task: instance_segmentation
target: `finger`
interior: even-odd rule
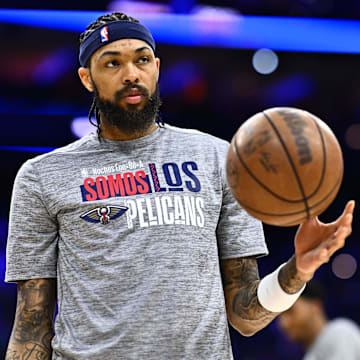
[[[298,263],[297,262],[298,269],[304,272],[311,272],[315,271],[323,264],[329,261],[330,256],[328,250],[325,248],[318,247],[307,253],[306,255],[302,256]]]
[[[346,237],[350,235],[352,231],[352,227],[353,215],[352,213],[349,213],[344,216],[340,225],[337,229],[335,233],[335,234],[337,237],[342,236]]]
[[[329,260],[331,256],[330,251],[328,249],[324,248],[325,249],[321,249],[321,251],[319,253],[319,261],[321,261],[321,263],[327,263]]]
[[[336,232],[334,233],[337,234],[340,232],[340,229],[344,228],[348,229],[349,233],[348,232],[347,236],[350,235],[352,228],[353,215],[351,212],[341,216],[341,218],[336,221],[335,226],[336,227],[332,227],[332,230]],[[342,229],[341,232],[343,231]]]
[[[324,248],[319,248],[317,254],[317,260],[319,264],[318,267],[319,267],[323,264],[329,262],[329,261],[331,257],[340,247],[332,247],[328,248],[326,247],[322,247]]]
[[[352,230],[351,224],[352,220],[352,214],[347,214],[344,220],[344,225],[340,226],[337,230],[327,241],[323,243],[323,247],[327,252],[327,256],[331,257],[334,253],[345,245],[345,241],[347,237],[351,234]]]
[[[355,202],[354,200],[350,200],[346,205],[344,211],[344,213],[353,213],[354,208],[355,206]]]
[[[340,222],[341,222],[347,214],[353,214],[354,209],[355,205],[355,201],[354,200],[350,200],[346,205],[342,214],[336,221],[337,226]]]

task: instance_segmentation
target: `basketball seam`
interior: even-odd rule
[[[306,213],[308,218],[310,217],[310,214],[308,202],[306,198],[303,186],[300,178],[296,168],[294,162],[293,162],[287,147],[282,138],[276,127],[273,123],[270,117],[264,112],[263,113],[264,115],[273,129],[273,130],[277,136],[282,146],[290,164],[295,176],[301,193],[303,197],[302,201],[304,202],[305,208]]]
[[[309,199],[316,194],[319,189],[321,186],[325,177],[326,169],[327,154],[326,150],[326,146],[323,134],[317,121],[314,117],[311,116],[311,114],[305,112],[305,113],[314,123],[318,131],[322,145],[323,155],[323,163],[322,172],[320,178],[319,183],[315,190],[307,197],[305,198]]]
[[[246,209],[246,208],[261,215],[272,216],[278,216],[280,217],[285,216],[289,216],[299,214],[303,212],[302,210],[289,213],[279,214],[281,213],[269,213],[260,211],[253,208],[247,205],[243,202],[241,201],[240,203],[242,207]],[[342,180],[342,176],[340,176],[332,189],[320,200],[315,204],[314,204],[308,208],[311,210],[318,206],[330,196],[337,187],[341,181]]]
[[[242,165],[248,173],[259,185],[276,198],[285,202],[294,203],[304,202],[303,201],[303,199],[295,200],[285,199],[287,198],[282,197],[274,192],[264,184],[258,179],[257,178],[247,166],[245,162],[242,158],[238,149],[237,142],[237,138],[235,137],[234,145],[235,151],[235,153]]]
[[[248,173],[253,179],[256,182],[269,193],[276,198],[282,201],[290,203],[299,203],[304,201],[304,199],[309,200],[314,196],[315,196],[318,190],[321,186],[323,182],[325,176],[326,168],[326,160],[327,156],[326,151],[326,146],[323,134],[316,120],[308,114],[307,114],[315,124],[317,128],[320,138],[322,144],[323,156],[324,159],[322,168],[322,172],[320,178],[319,183],[314,191],[309,195],[301,199],[295,200],[288,199],[279,195],[273,191],[260,181],[253,173],[248,167],[240,154],[237,144],[237,138],[235,137],[232,145],[235,149],[235,153],[242,165]]]

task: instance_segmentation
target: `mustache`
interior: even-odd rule
[[[129,84],[124,87],[116,92],[114,96],[115,102],[119,101],[122,98],[128,93],[129,93],[131,89],[137,89],[141,95],[142,95],[149,98],[149,90],[144,87],[140,85],[136,84]]]

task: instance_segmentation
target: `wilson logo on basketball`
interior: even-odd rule
[[[307,124],[296,112],[281,110],[277,112],[283,116],[284,120],[286,123],[295,139],[295,144],[297,148],[300,159],[300,164],[303,165],[312,161],[312,156],[311,151],[307,137],[304,134],[304,130],[307,126]]]

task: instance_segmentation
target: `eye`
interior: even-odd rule
[[[147,56],[143,56],[139,58],[138,62],[141,64],[145,64],[149,62],[149,57]]]
[[[112,68],[118,66],[119,64],[117,60],[113,60],[106,62],[105,66],[109,68]]]

